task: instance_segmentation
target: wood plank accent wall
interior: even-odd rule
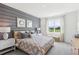
[[[8,16],[2,15],[0,15],[0,27],[16,27],[17,25],[16,20],[17,19],[13,17],[13,18]]]
[[[10,26],[12,30],[26,30],[24,31],[28,30],[31,30],[35,28],[36,27],[40,27],[40,19],[36,17],[23,12],[19,10],[13,8],[0,3],[0,27],[4,27],[7,26],[5,27]],[[26,26],[25,28],[18,28],[17,25],[17,17],[25,19],[25,23],[26,21],[27,22],[27,19],[32,20],[33,24],[33,27],[31,28],[27,28],[27,23],[26,22]]]

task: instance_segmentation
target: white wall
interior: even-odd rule
[[[63,16],[64,24],[64,28],[63,26],[64,30],[64,41],[68,43],[71,43],[71,40],[73,40],[75,36],[75,35],[77,32],[77,23],[79,20],[79,12],[76,11],[74,12],[67,13],[67,14]],[[41,18],[41,27],[42,33],[46,35],[47,33],[47,32],[46,29],[47,31],[46,26],[46,20],[48,19],[44,18]]]
[[[77,13],[77,32],[79,35],[79,10]]]
[[[68,43],[71,43],[71,40],[73,40],[77,30],[77,12],[73,12],[69,13],[64,16],[65,20],[64,26],[65,24],[64,30],[65,28],[64,33],[65,31],[64,36],[64,41]]]

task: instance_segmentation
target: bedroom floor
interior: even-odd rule
[[[59,42],[55,42],[54,47],[53,47],[48,51],[47,55],[72,55],[71,46],[71,45],[65,43]],[[22,51],[21,51],[17,49],[16,51],[12,51],[5,54],[6,55],[28,55]]]

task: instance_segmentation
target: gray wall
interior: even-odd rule
[[[68,43],[71,43],[71,40],[73,40],[77,30],[77,12],[73,12],[69,13],[64,16],[65,20],[65,25],[64,23],[65,27],[64,26],[65,30],[63,31],[65,31],[64,36],[64,41]]]
[[[1,4],[0,5],[0,18],[3,17],[1,18],[9,19],[16,22],[14,24],[16,25],[11,26],[12,30],[22,30],[26,31],[27,30],[31,30],[35,28],[36,27],[40,27],[40,19],[36,17],[29,14],[25,13],[21,11],[8,6]],[[22,18],[26,20],[25,23],[26,21],[26,27],[24,28],[18,28],[17,25],[17,17]],[[34,27],[30,28],[27,28],[27,19],[30,20],[32,20],[32,26]]]

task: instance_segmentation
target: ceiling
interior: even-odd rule
[[[74,11],[79,9],[79,3],[4,3],[4,4],[17,9],[30,14],[37,17],[48,17],[57,15],[61,15],[69,12]]]

